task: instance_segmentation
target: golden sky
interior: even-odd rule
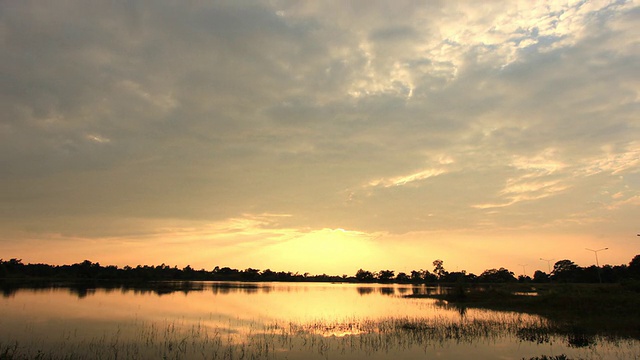
[[[106,265],[169,264],[211,270],[214,266],[353,275],[357,269],[431,269],[433,259],[444,259],[445,269],[479,273],[488,268],[506,267],[517,273],[548,269],[544,259],[570,259],[585,267],[596,261],[590,249],[610,248],[599,254],[601,264],[624,264],[640,251],[640,128],[640,9],[634,1],[427,1],[248,1],[207,1],[91,2],[71,0],[62,2],[10,1],[0,2],[0,228],[0,258],[59,264],[89,260]]]

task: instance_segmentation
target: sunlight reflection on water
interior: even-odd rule
[[[550,325],[546,319],[528,314],[471,309],[462,310],[435,299],[404,298],[404,295],[437,292],[442,289],[421,286],[306,283],[238,283],[193,282],[189,283],[163,283],[152,288],[80,288],[66,287],[5,291],[0,314],[0,353],[17,343],[14,351],[34,355],[39,351],[61,357],[72,352],[79,358],[156,358],[160,357],[183,358],[310,358],[314,356],[349,359],[402,357],[407,358],[489,358],[519,359],[537,356],[566,354],[578,358],[624,359],[640,357],[639,343],[635,340],[588,339],[585,347],[570,346],[564,336],[550,332]]]

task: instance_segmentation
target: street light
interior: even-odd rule
[[[600,270],[598,258],[598,256],[597,254],[599,251],[608,250],[608,248],[604,248],[596,250],[591,250],[593,249],[586,248],[586,250],[594,252],[596,260],[597,270],[598,272],[599,282],[602,283],[601,275]]]
[[[547,261],[548,265],[548,271],[549,275],[551,273],[550,266],[550,262],[554,260],[555,259],[546,259],[540,258],[540,260],[545,261]]]
[[[596,260],[596,264],[598,268],[599,267],[598,256],[597,254],[599,251],[608,250],[608,248],[604,248],[596,250],[591,250],[593,249],[586,248],[586,250],[594,252]]]
[[[518,264],[523,267],[523,277],[526,277],[526,268],[527,264]]]

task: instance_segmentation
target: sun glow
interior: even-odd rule
[[[381,254],[371,240],[371,235],[360,232],[339,229],[323,229],[310,232],[272,246],[267,249],[270,262],[294,269],[315,274],[319,273],[338,274],[343,270],[346,264],[352,264],[357,267],[367,263],[372,259],[379,259]]]

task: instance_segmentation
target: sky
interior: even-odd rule
[[[27,263],[69,264],[88,260],[106,265],[166,265],[210,270],[217,266],[352,276],[359,269],[405,271],[433,268],[432,260],[443,259],[445,270],[480,273],[486,269],[505,267],[517,274],[546,270],[556,261],[568,258],[581,266],[599,264],[628,264],[640,247],[640,135],[640,7],[635,1],[280,1],[98,1],[69,0],[51,1],[0,1],[0,193],[0,259],[20,258]]]

